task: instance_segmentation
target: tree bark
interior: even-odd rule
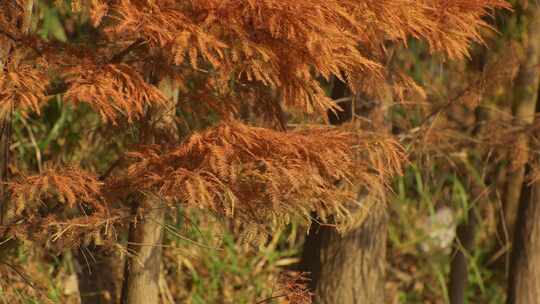
[[[530,3],[523,17],[528,23],[523,37],[525,50],[525,58],[520,67],[517,78],[514,85],[514,97],[513,110],[514,116],[517,122],[523,125],[528,125],[533,122],[536,108],[539,76],[538,67],[540,56],[540,10],[537,3]],[[526,134],[519,134],[516,139],[515,153],[512,160],[519,159],[524,161],[511,171],[507,177],[507,183],[503,198],[504,216],[504,222],[511,243],[514,235],[516,219],[520,202],[520,197],[525,174],[525,165],[526,161],[529,157],[528,144],[528,138]]]
[[[511,252],[510,273],[508,284],[508,304],[525,304],[540,303],[540,181],[536,181],[532,185],[522,184],[523,189],[516,218],[514,240]],[[540,73],[538,67],[540,60],[540,9],[538,4],[529,4],[529,10],[526,15],[528,23],[527,31],[526,58],[520,69],[518,80],[523,85],[517,93],[518,100],[526,106],[520,114],[525,118],[525,127],[533,122],[535,112],[539,112],[538,97],[538,92],[540,88]],[[520,135],[523,142],[528,154],[528,135],[524,133]],[[525,176],[525,165],[522,170]]]
[[[317,225],[310,231],[304,247],[303,261],[311,275],[310,287],[315,293],[314,303],[329,304],[340,303],[344,304],[375,303],[384,303],[384,283],[387,225],[387,214],[383,204],[375,204],[369,215],[361,226],[344,234],[339,234],[334,228]]]
[[[474,207],[471,207],[467,213],[467,221],[459,225],[456,229],[457,233],[456,235],[455,248],[452,253],[450,269],[449,298],[451,304],[462,304],[467,303],[466,294],[468,283],[468,258],[474,248],[474,243],[477,229],[478,219]],[[473,193],[476,197],[481,196],[484,189],[483,185],[474,185]]]
[[[165,219],[165,206],[158,197],[147,197],[133,207],[132,215],[136,218],[130,225],[128,245],[128,255],[126,259],[122,292],[122,304],[159,304],[159,277],[161,268],[162,254],[163,226]],[[172,144],[178,140],[178,133],[175,121],[178,90],[172,87],[171,81],[163,80],[159,83],[161,89],[168,98],[169,103],[152,109],[150,116],[155,121],[149,123],[148,129],[152,130],[142,141],[148,143]]]
[[[129,234],[128,253],[125,272],[124,284],[122,294],[122,304],[159,304],[159,277],[161,268],[163,231],[162,227],[164,220],[165,212],[165,208],[156,201],[157,205],[148,205],[144,207],[145,213],[144,217],[131,225]]]
[[[520,207],[516,229],[515,244],[512,251],[511,264],[507,304],[536,304],[540,303],[540,181],[538,181],[524,191],[524,196]]]
[[[388,220],[385,204],[381,202],[375,204],[364,221],[360,226],[340,235],[333,227],[314,224],[311,228],[304,245],[302,260],[302,268],[311,274],[310,288],[314,293],[314,303],[327,304],[333,304],[384,303],[384,285],[386,244]],[[384,116],[385,105],[391,101],[391,94],[387,91],[383,93],[383,101],[367,115],[375,125],[379,125],[382,129],[388,129]],[[343,112],[329,113],[329,121],[333,124],[340,124],[351,119],[354,114],[354,103],[347,101],[340,104]],[[343,82],[337,81],[332,90],[331,98],[336,99],[344,97],[348,90]]]
[[[458,226],[457,231],[457,247],[453,253],[453,257],[451,261],[451,265],[449,291],[450,304],[462,304],[466,303],[465,293],[468,285],[468,267],[467,254],[470,253],[473,247],[477,220],[472,207],[468,213],[468,221],[465,223]]]
[[[462,222],[456,229],[455,249],[453,251],[451,257],[449,291],[449,299],[451,304],[462,304],[467,303],[466,295],[466,291],[468,284],[468,257],[474,249],[476,233],[477,232],[478,218],[473,205],[467,212],[466,221]],[[485,181],[482,176],[478,176],[475,172],[467,172],[472,174],[471,179],[471,193],[475,199],[480,199],[480,202],[485,203],[482,197],[488,197],[485,194],[486,186],[491,182],[487,177]],[[475,109],[476,126],[472,133],[475,138],[481,132],[485,125],[481,123],[490,119],[493,114],[489,109],[480,106]]]

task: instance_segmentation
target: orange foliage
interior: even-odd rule
[[[38,69],[32,64],[24,60],[24,52],[15,52],[6,63],[4,68],[5,72],[0,74],[0,112],[5,112],[13,107],[24,110],[30,110],[39,113],[41,105],[46,102],[45,93],[45,88],[47,83],[47,79],[46,75],[42,69]]]
[[[103,211],[105,207],[102,205],[101,190],[103,183],[98,181],[94,174],[70,167],[64,167],[62,168],[48,168],[40,174],[29,176],[23,176],[13,181],[8,183],[8,189],[11,191],[13,200],[19,203],[21,211],[25,208],[32,206],[38,206],[48,199],[53,199],[56,201],[67,204],[71,208],[75,207],[77,203],[83,203],[88,204],[98,210]]]
[[[289,214],[309,218],[309,212],[317,210],[323,218],[331,214],[345,220],[350,216],[347,204],[355,200],[358,188],[366,188],[374,198],[383,199],[388,178],[399,173],[405,157],[403,149],[390,136],[359,132],[354,128],[309,128],[285,132],[247,126],[237,121],[239,106],[248,104],[258,116],[277,116],[283,130],[287,128],[282,111],[294,109],[304,113],[324,113],[335,105],[322,89],[319,79],[335,77],[346,82],[353,92],[369,86],[373,92],[386,73],[385,45],[389,42],[404,45],[410,36],[426,41],[432,51],[442,52],[451,59],[467,56],[469,43],[482,40],[478,33],[489,26],[481,19],[494,9],[510,7],[504,0],[190,0],[103,0],[71,1],[73,13],[87,15],[97,35],[79,44],[44,41],[25,29],[24,1],[0,1],[0,65],[5,72],[0,75],[0,104],[3,108],[28,109],[38,112],[49,94],[62,94],[67,101],[88,103],[107,122],[118,123],[122,119],[131,122],[149,117],[149,106],[166,104],[166,98],[154,85],[168,77],[181,91],[176,105],[180,110],[193,109],[196,105],[215,110],[228,121],[201,133],[194,133],[187,142],[150,146],[130,154],[133,160],[130,166],[103,185],[92,174],[74,169],[48,170],[42,174],[11,183],[15,200],[40,202],[46,199],[64,200],[71,206],[80,201],[102,211],[101,197],[121,186],[130,193],[151,191],[182,203],[251,221],[285,220]],[[400,74],[397,80],[410,90],[422,91],[410,79]],[[53,82],[62,82],[64,90],[48,90]]]
[[[77,102],[84,101],[90,104],[105,119],[113,122],[116,120],[119,113],[124,115],[130,123],[134,117],[139,117],[144,113],[145,107],[154,103],[156,104],[165,103],[165,97],[155,86],[148,84],[134,68],[125,64],[109,64],[109,65],[90,67],[78,67],[64,71],[66,80],[69,88],[65,95],[65,99]]]
[[[141,39],[151,51],[138,55],[144,57],[162,55],[172,64],[180,66],[186,61],[196,70],[211,67],[214,79],[233,80],[248,83],[259,82],[273,89],[279,89],[284,104],[303,111],[323,113],[334,105],[324,93],[316,79],[319,75],[327,79],[333,75],[346,80],[353,90],[358,89],[363,79],[381,78],[384,64],[380,51],[386,41],[405,43],[410,36],[427,41],[432,51],[442,51],[451,58],[459,58],[468,55],[467,46],[474,41],[481,41],[480,30],[488,26],[482,19],[492,8],[509,8],[508,4],[501,0],[446,0],[428,1],[406,0],[356,1],[321,0],[267,1],[228,0],[224,1],[123,0],[119,1],[92,0],[75,2],[77,6],[88,5],[87,10],[95,25],[108,16],[116,21],[104,28],[110,37],[104,42],[111,48]],[[83,63],[70,78],[70,82],[85,81],[98,83],[106,78],[113,79],[116,74],[99,75],[85,72],[86,67]],[[13,17],[1,15],[0,29],[19,40],[22,36],[13,25]],[[96,110],[110,119],[111,106],[100,102]],[[1,8],[15,16],[22,14],[11,4],[3,3]],[[128,73],[132,77],[143,79],[143,77]],[[143,102],[134,102],[136,107]]]
[[[25,240],[29,240],[50,247],[62,249],[76,246],[89,239],[100,240],[104,237],[112,240],[116,237],[110,227],[117,222],[121,210],[110,210],[109,206],[102,195],[104,184],[93,174],[75,167],[68,167],[59,168],[48,167],[40,174],[28,176],[21,176],[6,184],[11,194],[11,201],[16,205],[11,216],[11,225],[2,228],[10,227],[6,235]]]
[[[250,127],[234,121],[221,124],[200,134],[195,134],[183,144],[164,152],[160,146],[151,146],[139,152],[129,153],[136,161],[128,169],[127,179],[134,189],[157,192],[164,197],[186,203],[190,206],[212,210],[223,215],[253,221],[266,222],[270,219],[283,221],[289,215],[300,215],[309,220],[310,211],[316,211],[324,218],[332,214],[342,221],[350,216],[345,204],[355,200],[358,187],[365,187],[381,200],[384,196],[387,179],[401,171],[401,164],[405,157],[402,149],[396,141],[373,134],[364,134],[332,128],[306,129],[284,133],[262,128]]]

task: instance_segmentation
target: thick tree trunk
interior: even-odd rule
[[[158,197],[147,197],[134,207],[132,214],[136,219],[130,225],[128,249],[128,255],[126,259],[122,295],[122,304],[159,304],[159,276],[161,268],[162,252],[163,227],[165,220],[165,206]],[[172,144],[178,140],[178,133],[175,121],[178,90],[173,88],[169,81],[163,79],[160,83],[160,88],[168,98],[169,103],[155,108],[150,115],[154,121],[150,123],[152,130],[142,142],[153,143]]]
[[[159,277],[161,268],[163,231],[162,226],[164,221],[165,209],[158,201],[154,201],[157,203],[154,206],[150,205],[144,207],[145,213],[144,217],[131,225],[130,230],[128,248],[129,255],[127,258],[124,283],[122,295],[122,304],[159,304]]]
[[[361,225],[345,233],[341,234],[331,227],[314,224],[310,230],[304,246],[302,261],[303,270],[311,273],[310,289],[315,292],[314,303],[327,304],[359,304],[384,303],[384,286],[386,243],[388,219],[386,212],[385,203],[377,203],[371,208],[367,217]],[[384,115],[384,105],[391,100],[390,92],[384,92],[383,101],[367,115],[374,124],[386,130]],[[351,119],[354,113],[354,106],[349,100],[340,104],[344,111],[336,114],[329,113],[329,119],[332,124],[339,124]],[[346,86],[339,81],[334,85],[331,98],[336,99],[344,97],[347,92]]]
[[[384,283],[387,225],[387,215],[383,204],[375,204],[369,215],[361,226],[344,234],[340,234],[334,229],[330,227],[320,226],[313,227],[309,234],[304,247],[304,262],[311,273],[311,287],[315,293],[315,303],[328,304],[340,303],[345,304],[359,304],[384,303]]]

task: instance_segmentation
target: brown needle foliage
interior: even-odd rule
[[[0,74],[0,111],[5,112],[13,107],[23,110],[23,112],[32,111],[39,113],[42,105],[46,100],[45,95],[45,89],[47,82],[47,77],[43,70],[35,68],[35,66],[24,59],[26,51],[16,51],[10,55],[10,61],[5,63],[4,72]]]
[[[67,248],[76,246],[89,239],[114,238],[113,231],[110,227],[118,218],[120,210],[110,210],[109,205],[102,195],[104,183],[99,181],[94,174],[75,167],[66,166],[62,168],[48,167],[40,174],[18,177],[8,183],[8,188],[11,194],[11,201],[16,205],[10,216],[13,223],[8,229],[6,235],[48,246],[52,248]]]
[[[366,81],[372,86],[382,75],[384,63],[380,55],[382,46],[388,41],[403,43],[411,36],[427,41],[432,51],[442,51],[451,58],[459,58],[468,55],[467,46],[473,41],[481,41],[480,30],[489,26],[481,19],[493,8],[509,7],[505,1],[496,0],[452,1],[445,0],[431,1],[397,0],[371,1],[243,1],[233,0],[225,1],[209,0],[203,1],[139,0],[105,1],[73,1],[74,12],[87,12],[95,26],[105,17],[115,20],[102,27],[105,34],[100,43],[112,49],[138,40],[150,51],[138,54],[139,59],[160,59],[179,66],[187,62],[197,72],[203,67],[212,69],[212,78],[226,86],[228,81],[255,82],[280,91],[280,98],[284,105],[304,111],[323,113],[334,105],[325,94],[315,77],[321,76],[327,79],[333,76],[346,80],[353,91]],[[76,85],[68,91],[70,97],[79,100],[83,97],[106,119],[114,119],[117,111],[126,114],[130,121],[152,97],[161,98],[147,85],[140,85],[143,78],[140,70],[124,65],[106,65],[92,68],[87,65],[88,61],[83,61],[77,67],[56,67],[67,70],[67,83]],[[12,14],[0,17],[4,35],[2,39],[21,48],[31,48],[13,22],[23,18],[23,1],[12,3],[2,3],[2,9]],[[47,58],[59,47],[40,48],[41,55]],[[181,77],[188,69],[176,71]],[[96,57],[106,55],[98,50]],[[223,102],[237,103],[233,98]],[[156,70],[157,76],[165,71]],[[95,62],[105,62],[96,58]]]
[[[327,79],[332,75],[345,78],[354,90],[362,78],[380,77],[383,65],[376,56],[384,42],[390,40],[403,43],[410,36],[426,40],[433,51],[442,51],[452,58],[459,58],[468,55],[467,46],[473,41],[481,41],[479,30],[489,26],[481,19],[491,8],[508,7],[506,2],[497,0],[453,1],[418,1],[404,0],[368,1],[215,1],[134,1],[126,0],[113,7],[120,15],[118,25],[111,29],[115,37],[130,37],[143,39],[153,48],[164,50],[172,62],[179,65],[187,59],[195,69],[201,60],[208,62],[216,69],[219,77],[234,78],[261,82],[268,86],[280,88],[285,104],[295,106],[306,111],[323,111],[333,106],[312,76],[320,75]]]
[[[11,197],[20,207],[16,209],[20,212],[24,209],[33,209],[51,199],[58,202],[63,203],[72,208],[81,203],[87,204],[99,211],[104,211],[101,195],[103,183],[97,180],[97,177],[93,174],[74,167],[66,167],[62,168],[48,168],[38,175],[22,176],[8,183],[8,188],[12,193]]]
[[[145,82],[140,73],[127,64],[109,64],[107,65],[81,68],[79,67],[65,71],[65,78],[69,88],[65,95],[65,99],[77,102],[85,101],[91,105],[104,119],[114,123],[118,118],[118,114],[123,114],[131,123],[133,118],[141,116],[144,112],[145,107],[154,104],[165,103],[165,98],[161,92],[155,87]]]
[[[246,96],[254,99],[247,104],[260,116],[274,115],[285,130],[283,111],[293,109],[308,113],[323,113],[336,106],[326,95],[317,79],[335,77],[344,80],[353,91],[370,86],[373,92],[385,73],[385,44],[392,42],[404,45],[410,36],[427,41],[431,51],[444,52],[450,59],[468,56],[467,46],[473,41],[481,41],[480,31],[489,26],[481,19],[496,8],[509,8],[503,0],[383,0],[379,1],[297,0],[218,0],[185,1],[165,0],[110,0],[72,1],[71,12],[87,16],[97,32],[93,40],[64,44],[42,40],[20,25],[29,22],[24,0],[0,2],[1,61],[4,72],[0,75],[0,103],[4,109],[32,110],[38,113],[47,93],[62,94],[67,101],[88,103],[108,123],[143,121],[151,105],[165,103],[165,98],[155,85],[160,79],[169,78],[181,89],[177,106],[180,110],[194,109],[196,104],[202,104],[201,108],[217,110],[222,118],[232,119],[206,131],[194,134],[184,143],[148,147],[129,154],[134,160],[124,176],[114,176],[115,182],[108,182],[100,188],[82,186],[84,171],[67,171],[53,178],[53,171],[48,171],[28,182],[26,187],[48,183],[71,205],[77,200],[88,200],[102,190],[107,193],[123,184],[127,192],[150,191],[189,205],[248,220],[264,221],[298,214],[307,218],[310,211],[317,210],[323,218],[332,213],[343,219],[349,215],[345,205],[352,200],[358,187],[365,188],[377,198],[383,198],[387,179],[400,171],[400,163],[405,159],[403,151],[396,142],[385,136],[342,129],[309,129],[281,132],[247,126],[235,121]],[[400,73],[398,81],[413,89],[416,85]],[[86,184],[95,185],[95,177],[89,175]],[[60,81],[62,89],[50,89]],[[62,1],[54,1],[57,6],[65,5]]]
[[[355,199],[358,187],[365,187],[380,199],[385,195],[387,178],[401,172],[401,164],[405,157],[402,149],[396,141],[372,134],[362,134],[329,128],[306,129],[285,133],[247,126],[235,121],[231,121],[217,126],[200,134],[194,134],[184,143],[165,152],[158,146],[151,146],[129,155],[136,160],[128,169],[127,179],[134,189],[156,192],[167,198],[178,200],[194,207],[210,210],[226,216],[259,222],[284,221],[291,215],[299,215],[308,219],[311,211],[317,211],[323,219],[332,214],[343,220],[348,218],[349,212],[345,204]]]

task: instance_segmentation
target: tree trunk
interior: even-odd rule
[[[122,296],[122,304],[159,304],[159,277],[161,268],[162,252],[163,226],[165,219],[165,206],[158,197],[147,197],[134,207],[132,214],[135,219],[130,226],[128,245],[128,254],[126,258]],[[160,84],[160,88],[168,98],[170,103],[154,108],[150,116],[156,121],[148,123],[153,129],[142,142],[153,143],[171,144],[178,140],[178,134],[175,121],[178,90],[173,88],[169,81],[163,80]]]
[[[311,275],[310,286],[315,293],[315,303],[328,304],[340,303],[344,304],[377,303],[384,303],[384,283],[387,225],[387,215],[383,204],[375,204],[368,216],[361,226],[344,234],[339,234],[334,228],[317,225],[310,231],[304,247],[303,261]]]
[[[507,304],[536,304],[540,303],[540,181],[536,181],[532,186],[527,186],[520,207],[516,229],[515,244],[512,251],[510,275]]]
[[[473,207],[471,207],[467,214],[467,221],[461,224],[457,228],[456,240],[455,248],[452,254],[450,269],[449,295],[450,303],[453,304],[462,304],[467,303],[466,296],[466,292],[468,284],[468,257],[474,248],[474,242],[476,234],[476,230],[478,221],[477,216]],[[481,195],[483,188],[479,190],[480,186],[474,185],[477,190],[472,192],[477,195]]]
[[[122,274],[121,269],[118,264],[120,259],[117,255],[112,252],[106,250],[99,246],[94,245],[90,246],[84,246],[73,252],[78,265],[77,275],[81,304],[114,304],[118,303],[120,294],[120,287]]]
[[[538,67],[540,56],[540,10],[537,3],[530,3],[527,11],[523,14],[523,18],[528,22],[526,32],[523,39],[525,50],[525,58],[520,67],[518,75],[514,85],[514,99],[513,110],[516,121],[524,126],[532,123],[534,119],[537,97],[539,73],[538,72]],[[521,192],[525,174],[525,163],[529,157],[528,144],[528,138],[526,134],[521,134],[516,137],[515,154],[511,154],[511,161],[518,160],[517,167],[512,169],[507,178],[507,183],[503,198],[504,216],[504,221],[511,244],[514,234],[514,229],[518,212]]]
[[[338,233],[334,228],[315,224],[311,228],[304,245],[302,260],[302,266],[303,270],[311,273],[310,289],[314,292],[314,303],[327,304],[333,304],[384,303],[384,284],[386,243],[388,219],[385,204],[381,202],[374,204],[365,220],[360,226],[342,234]],[[340,124],[352,118],[354,113],[354,106],[352,102],[348,101],[340,104],[344,111],[336,114],[329,112],[329,121],[333,124]],[[384,101],[376,108],[371,110],[368,116],[374,124],[386,129],[388,128],[379,124],[384,123],[384,104],[390,102],[390,94],[388,90],[383,97]],[[346,85],[338,81],[332,90],[331,98],[336,99],[344,97],[347,92]]]
[[[460,224],[456,229],[455,249],[453,251],[451,257],[449,290],[448,288],[450,304],[462,304],[467,303],[466,296],[466,291],[468,284],[468,257],[474,249],[477,228],[478,222],[478,218],[473,205],[467,212],[467,220]],[[479,199],[483,203],[487,203],[481,197],[487,197],[485,192],[486,186],[490,181],[487,177],[484,182],[484,178],[473,172],[465,172],[470,174],[471,193],[475,199]],[[476,126],[473,132],[474,137],[481,133],[484,126],[483,122],[488,121],[493,114],[489,109],[480,106],[475,109]]]
[[[4,239],[6,229],[13,223],[15,216],[15,207],[8,204],[9,198],[6,184],[9,180],[10,176],[9,167],[11,155],[10,149],[12,137],[12,119],[15,100],[8,107],[4,105],[0,112],[0,261],[4,260],[6,256],[12,255],[12,250],[17,247],[18,241],[11,239],[8,240]],[[23,8],[23,19],[20,26],[21,32],[27,34],[30,32],[34,6],[34,0],[25,0]],[[0,71],[3,72],[13,50],[12,41],[4,37],[0,39]],[[12,12],[15,16],[15,12]]]
[[[15,101],[8,108],[1,109],[6,111],[0,111],[0,180],[2,183],[0,186],[0,226],[10,224],[15,211],[7,205],[8,200],[7,188],[5,184],[9,178],[10,147],[11,143],[12,114]],[[31,31],[31,23],[33,15],[34,5],[35,5],[34,0],[25,0],[23,7],[23,20],[21,20],[20,28],[22,33],[27,34]],[[8,62],[12,50],[11,41],[4,41],[0,38],[0,71],[3,72],[5,64]]]
[[[540,303],[540,181],[536,181],[531,185],[523,184],[523,194],[520,200],[519,209],[516,217],[514,239],[511,253],[510,270],[510,276],[508,282],[508,304],[525,304]],[[527,34],[526,54],[527,58],[520,68],[518,80],[522,85],[517,93],[520,102],[527,105],[525,113],[520,114],[526,118],[525,125],[529,125],[533,122],[534,114],[539,111],[538,98],[540,75],[538,67],[540,60],[540,9],[537,4],[529,4],[529,10],[526,15],[528,23]],[[522,134],[520,139],[525,143],[527,153],[529,139],[527,134]],[[525,165],[522,169],[525,175]]]
[[[128,254],[125,271],[125,276],[122,297],[122,304],[159,304],[159,277],[161,268],[163,231],[162,226],[164,221],[165,209],[157,200],[154,206],[149,204],[144,207],[144,217],[131,225],[129,235]]]
[[[471,252],[474,244],[474,239],[477,220],[472,207],[468,213],[468,221],[457,228],[457,238],[456,245],[457,247],[453,253],[453,257],[451,261],[451,266],[449,291],[450,304],[462,304],[466,303],[465,293],[468,285],[468,267],[467,254]]]

